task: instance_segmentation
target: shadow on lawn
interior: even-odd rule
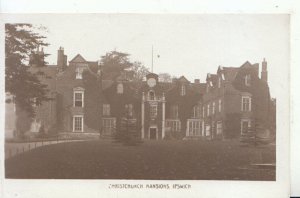
[[[12,158],[5,161],[5,172],[6,178],[12,178],[63,179],[151,179],[178,180],[275,180],[275,170],[265,170],[248,168],[250,164],[257,163],[275,163],[275,145],[270,145],[259,148],[249,147],[240,147],[238,141],[146,141],[142,144],[138,146],[126,146],[108,141],[91,141],[87,142],[76,142],[45,146],[20,155]]]

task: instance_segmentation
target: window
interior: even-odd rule
[[[218,88],[221,88],[221,77],[219,77],[218,80]]]
[[[209,91],[209,84],[207,82],[206,89],[207,94]]]
[[[196,105],[198,106],[194,106],[193,108],[193,112],[192,117],[195,118],[200,118],[201,113],[200,112],[201,108],[200,110],[200,106]]]
[[[203,105],[202,110],[202,115],[204,119],[205,116],[205,107]]]
[[[83,116],[81,115],[77,115],[73,117],[73,132],[83,132]]]
[[[83,103],[84,97],[84,92],[82,91],[74,91],[74,107],[84,107],[84,101]]]
[[[182,84],[181,89],[180,95],[183,96],[186,94],[186,89],[184,85],[183,86]]]
[[[178,105],[172,105],[170,109],[171,118],[177,119],[178,117]]]
[[[251,78],[250,74],[247,74],[245,77],[245,84],[246,86],[250,86],[251,84]]]
[[[76,71],[76,79],[82,79],[83,68],[77,67],[75,73]]]
[[[155,95],[154,90],[153,92],[152,90],[148,92],[149,101],[150,100],[155,100]]]
[[[35,97],[31,99],[32,103],[32,106],[35,107],[37,106],[37,98]]]
[[[181,129],[181,124],[180,120],[166,120],[166,127],[169,127],[171,131],[175,132],[179,132]]]
[[[218,111],[221,112],[222,108],[222,101],[223,100],[219,99],[218,104]]]
[[[251,97],[249,96],[242,96],[242,111],[251,111]]]
[[[117,86],[117,93],[119,94],[123,94],[124,88],[123,89],[123,84],[121,83],[120,82]]]
[[[217,132],[216,130],[217,134],[217,135],[222,134],[222,121],[218,121],[217,124]]]
[[[210,136],[210,125],[206,125],[205,128],[205,132],[206,136]]]
[[[130,117],[134,116],[133,115],[133,105],[131,104],[126,104],[125,107],[126,111],[126,115]]]
[[[156,118],[157,116],[157,105],[150,105],[150,117],[152,118]]]
[[[249,129],[251,126],[251,121],[248,119],[242,119],[241,122],[241,133],[243,134],[248,133]]]
[[[110,116],[110,104],[103,104],[103,116]]]
[[[198,120],[189,120],[188,123],[188,133],[189,131],[188,135],[191,136],[200,136],[201,132],[201,122]]]
[[[211,115],[210,114],[210,105],[208,103],[207,108],[207,116]]]
[[[103,133],[106,134],[111,134],[115,132],[116,126],[116,119],[114,118],[104,118],[102,119]]]
[[[215,114],[215,102],[213,102],[212,109],[212,114]]]

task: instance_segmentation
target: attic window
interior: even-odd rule
[[[123,84],[121,83],[120,82],[117,86],[117,93],[119,94],[123,94],[124,90]]]
[[[250,86],[251,84],[251,78],[250,74],[247,74],[245,77],[245,84],[246,86]]]
[[[83,68],[78,68],[80,67],[76,68],[76,72],[75,70],[76,74],[76,79],[82,79]]]
[[[186,94],[186,89],[184,85],[183,86],[182,84],[181,89],[180,95],[183,96]]]

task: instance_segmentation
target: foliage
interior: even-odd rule
[[[159,76],[159,80],[162,82],[170,82],[168,83],[172,82],[172,78],[170,74],[168,73],[159,73],[158,76]]]
[[[121,125],[120,129],[116,131],[115,136],[115,141],[125,144],[123,145],[134,146],[142,142],[139,135],[138,128],[137,124],[136,119],[131,119],[131,118],[127,116],[128,117],[123,117],[121,121]]]
[[[239,137],[240,133],[240,121],[241,114],[239,113],[228,113],[227,115],[226,113],[225,127],[226,125],[225,134],[225,138],[234,138]]]
[[[100,93],[100,86],[98,78],[96,75],[88,70],[83,71],[83,83],[85,91],[85,109],[84,107],[85,114],[85,124],[89,127],[95,129],[99,129],[99,133],[100,132],[101,122],[101,102],[98,102],[101,100]]]
[[[129,58],[129,54],[116,51],[113,51],[106,53],[106,55],[101,57],[101,63],[102,67],[103,75],[102,74],[103,79],[115,80],[118,77],[122,75],[128,80],[141,81],[146,74],[150,72],[149,71],[142,63],[137,61],[133,62],[131,62]]]
[[[266,144],[270,143],[271,140],[269,135],[266,130],[266,128],[263,124],[263,123],[260,119],[256,119],[252,126],[248,128],[247,133],[242,134],[240,140],[243,143],[256,146],[262,144]]]
[[[131,68],[131,70],[133,73],[132,80],[137,81],[142,81],[145,76],[149,73],[149,69],[144,66],[141,62],[135,61],[137,62],[134,62]]]
[[[48,44],[43,41],[45,37],[36,32],[40,30],[40,28],[36,28],[29,24],[6,24],[5,29],[5,91],[8,92],[14,96],[14,100],[16,107],[26,112],[27,116],[30,118],[34,117],[34,110],[33,105],[40,105],[44,101],[51,99],[47,97],[47,86],[41,83],[38,78],[36,74],[30,73],[28,65],[30,55],[33,54],[35,49],[39,46],[47,46]],[[28,126],[25,128],[17,124],[17,130],[19,130],[18,134],[24,133]],[[17,119],[21,119],[22,116],[17,115]],[[42,64],[37,66],[42,66],[46,63],[43,62]]]
[[[131,67],[132,65],[132,64],[129,60],[129,54],[116,51],[112,51],[107,53],[106,54],[106,55],[101,57],[101,63],[102,67],[103,75],[104,78],[113,79],[121,75],[122,71]]]

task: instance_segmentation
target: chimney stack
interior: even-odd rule
[[[64,71],[66,67],[67,63],[65,62],[67,62],[67,58],[65,54],[64,56],[64,48],[62,47],[61,46],[58,50],[57,62],[57,66],[59,70],[60,71]]]
[[[263,81],[268,82],[268,75],[267,66],[267,62],[266,62],[264,57],[262,64],[261,77],[261,78]]]
[[[200,84],[200,79],[194,79],[194,83],[196,84]]]

